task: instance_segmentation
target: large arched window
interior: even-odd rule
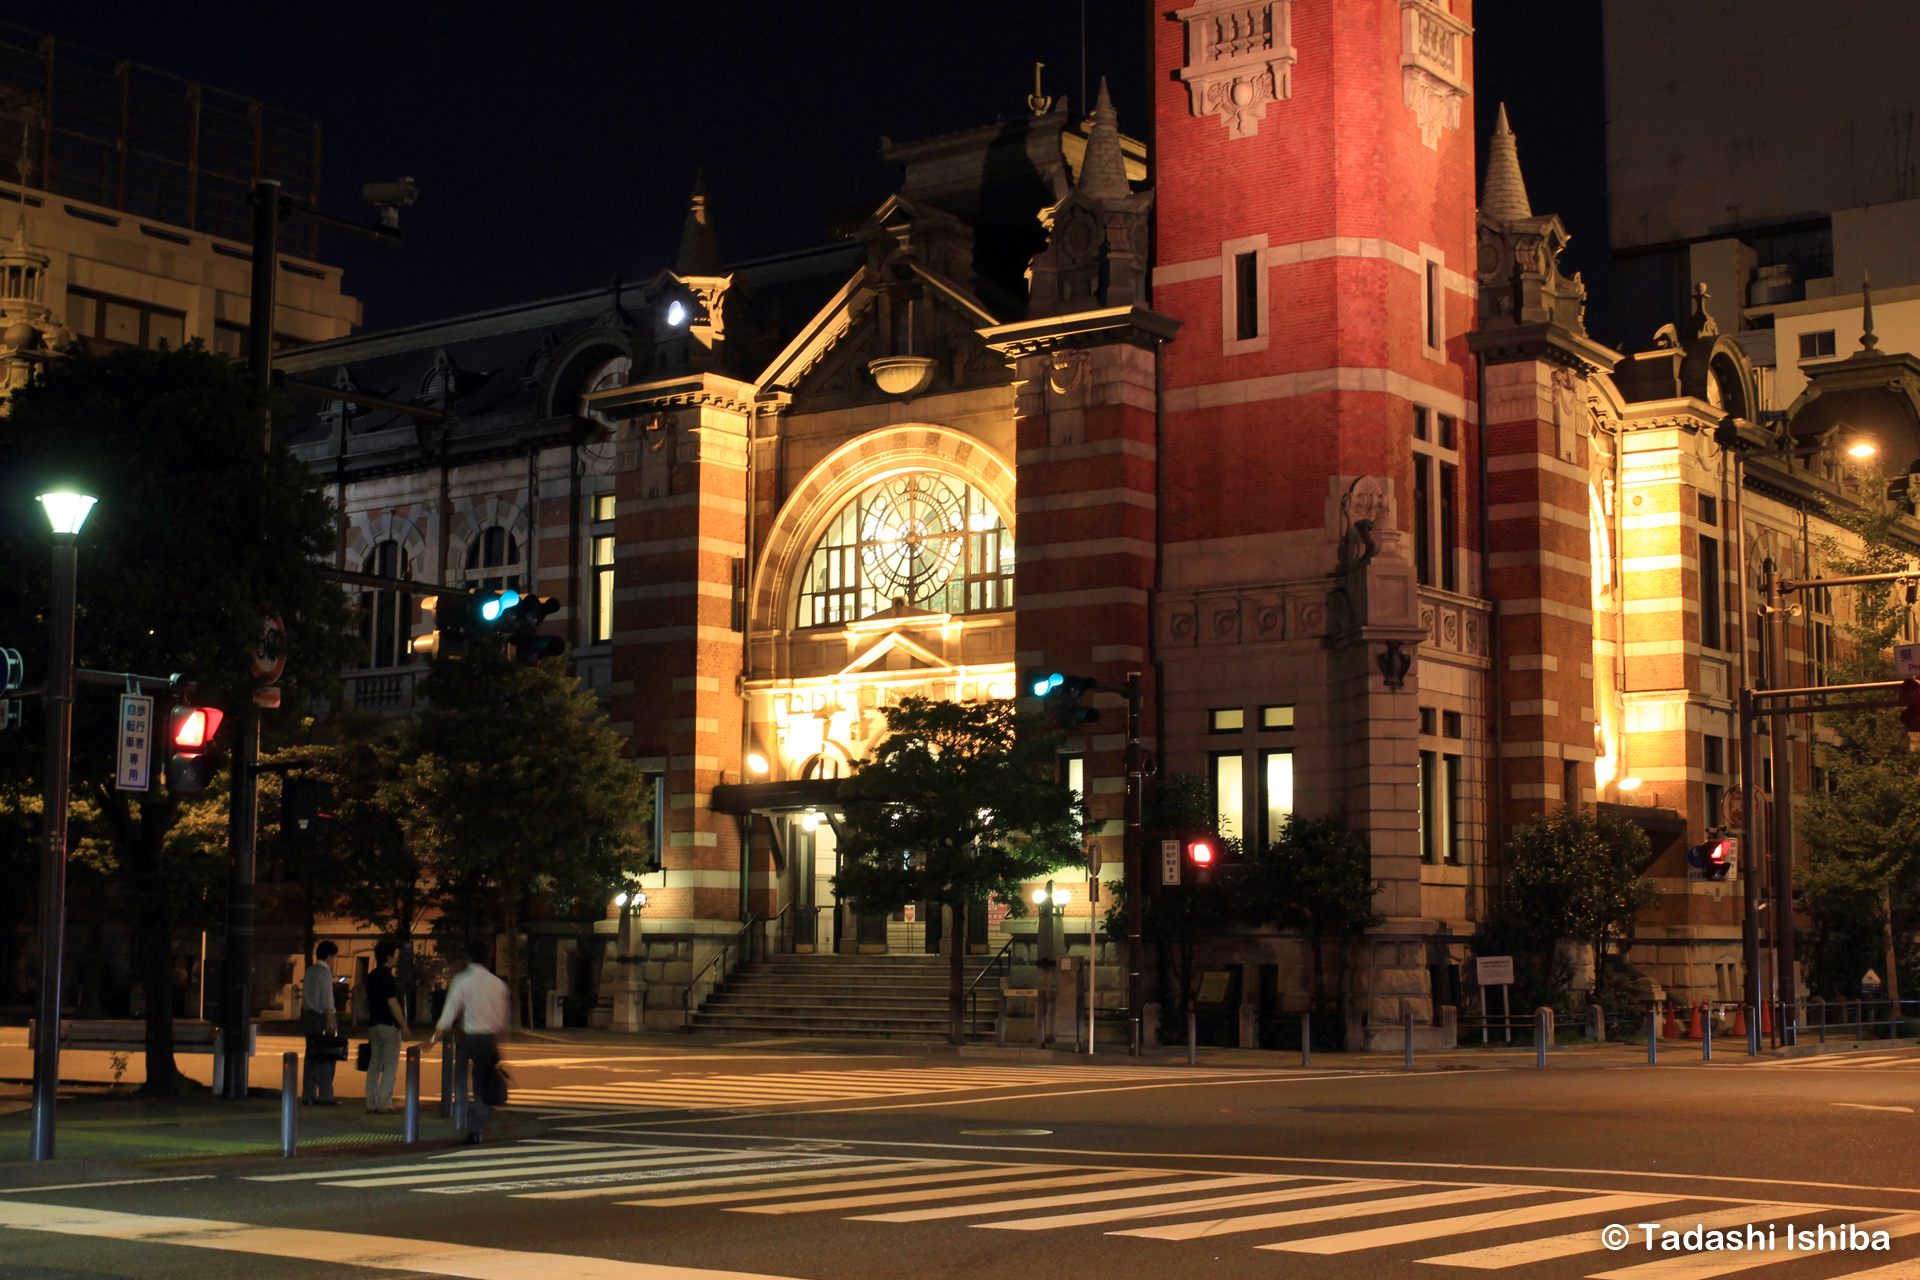
[[[466,559],[466,584],[482,590],[518,589],[520,583],[520,546],[512,534],[505,528],[494,526],[481,531],[469,546]]]
[[[361,634],[369,649],[368,666],[377,668],[406,665],[412,661],[411,650],[412,601],[409,593],[398,591],[368,591],[361,595]],[[393,578],[410,578],[410,559],[398,541],[386,540],[376,545],[363,560],[362,573]]]
[[[1011,608],[1015,549],[1011,532],[982,491],[940,473],[924,471],[893,476],[864,489],[833,518],[811,555],[802,580],[797,626],[803,627],[842,624],[880,613],[901,597],[912,608],[959,614]]]

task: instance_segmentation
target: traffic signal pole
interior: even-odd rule
[[[1754,727],[1754,690],[1743,687],[1739,693],[1738,709],[1740,733],[1739,742],[1742,787],[1741,874],[1744,879],[1743,962],[1745,971],[1744,998],[1748,1005],[1758,1008],[1760,973],[1759,921],[1761,886],[1759,882],[1754,797],[1757,784]]]
[[[1144,1054],[1146,1031],[1144,1024],[1145,987],[1144,983],[1142,829],[1144,764],[1140,740],[1140,724],[1143,696],[1140,672],[1128,672],[1125,688],[1127,702],[1126,783],[1123,836],[1123,874],[1127,903],[1128,1010],[1132,1034],[1132,1053]]]
[[[229,831],[230,861],[223,974],[225,997],[222,1017],[225,1097],[238,1101],[247,1098],[254,949],[257,834],[257,767],[261,710],[250,702],[235,709],[238,726],[233,758]],[[281,216],[281,183],[270,179],[254,184],[249,349],[252,386],[263,398],[270,390],[278,262],[278,229]],[[270,413],[263,422],[263,452],[272,448],[272,427]]]
[[[44,696],[46,731],[44,782],[42,879],[39,924],[40,965],[36,1033],[33,1054],[31,1155],[34,1160],[52,1160],[55,1154],[55,1111],[58,1079],[68,833],[69,766],[74,676],[73,652],[76,609],[77,554],[74,534],[56,534],[53,552],[53,606],[49,618],[49,655]]]
[[[1770,726],[1775,788],[1769,828],[1773,860],[1773,880],[1771,933],[1774,943],[1775,967],[1772,995],[1783,1015],[1775,1024],[1775,1036],[1781,1035],[1780,1023],[1785,1021],[1785,1011],[1794,1007],[1796,987],[1794,972],[1796,942],[1793,914],[1794,908],[1792,846],[1793,765],[1788,733],[1791,718],[1786,714],[1774,714]],[[1768,688],[1780,689],[1787,683],[1785,613],[1779,574],[1769,574],[1767,595],[1768,659]],[[1751,1001],[1755,1016],[1759,1016],[1760,1003]]]

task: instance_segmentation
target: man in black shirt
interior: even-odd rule
[[[381,941],[375,948],[376,967],[368,974],[365,984],[370,1046],[365,1101],[368,1114],[391,1114],[406,1018],[399,999],[400,989],[390,965],[398,947],[392,941]]]

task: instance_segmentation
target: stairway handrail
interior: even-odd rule
[[[683,1029],[691,1033],[691,1001],[694,988],[706,978],[706,974],[729,955],[733,947],[744,942],[750,945],[749,934],[761,917],[751,914],[737,933],[721,945],[720,949],[689,982],[683,992]]]
[[[1007,958],[1007,968],[1010,972],[1010,952],[1014,939],[1008,938],[967,987],[963,998],[967,1013],[967,1034],[971,1035],[976,1013],[975,990],[983,980],[1000,968],[1003,958]]]

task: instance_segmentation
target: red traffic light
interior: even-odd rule
[[[1188,842],[1187,850],[1189,860],[1198,867],[1209,867],[1216,861],[1217,851],[1212,841],[1207,839],[1194,839]]]
[[[179,707],[174,710],[172,717],[172,744],[177,750],[196,750],[203,748],[216,735],[224,713],[219,709],[204,707]]]

